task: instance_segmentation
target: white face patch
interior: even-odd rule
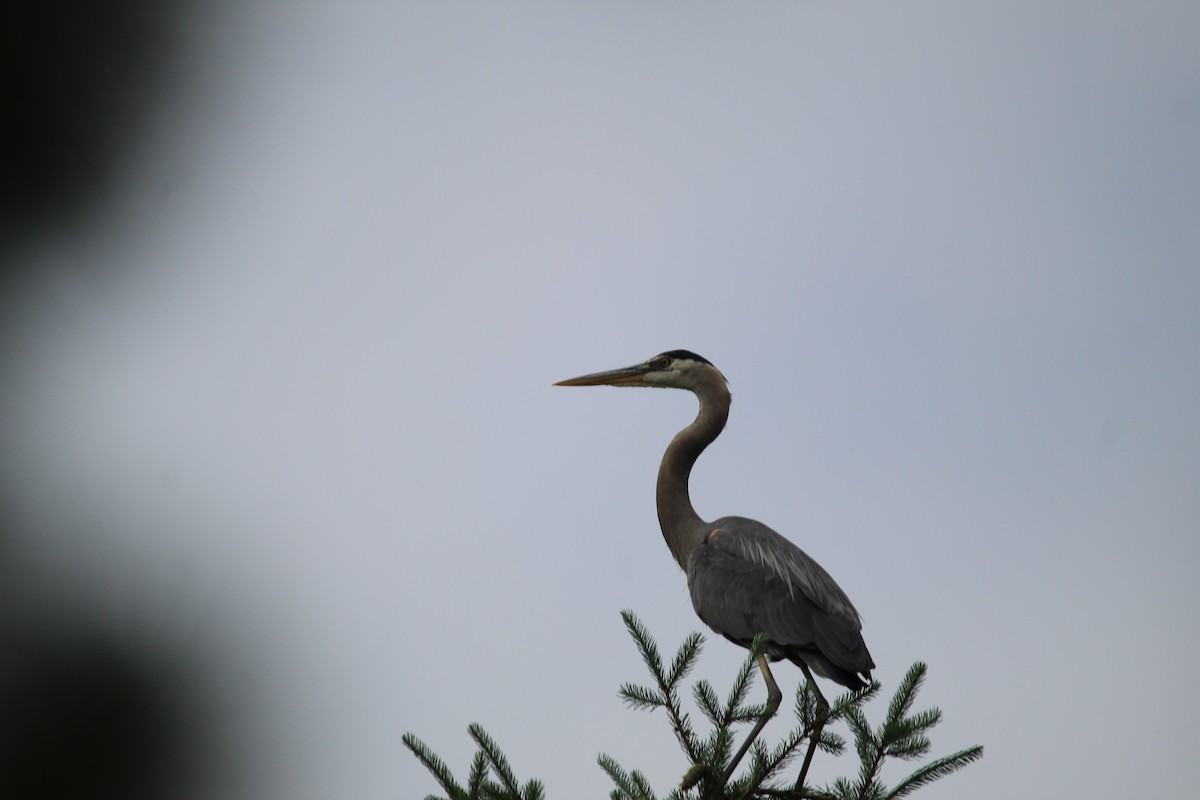
[[[654,369],[643,376],[643,380],[646,385],[664,388],[691,388],[695,383],[694,371],[703,365],[691,359],[673,359],[665,369],[661,367],[660,362],[663,356],[656,356],[648,361],[649,364],[654,365]]]

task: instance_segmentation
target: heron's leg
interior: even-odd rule
[[[731,762],[723,778],[722,783],[727,783],[742,759],[767,722],[774,716],[782,700],[782,695],[774,679],[765,656],[760,654],[756,660],[763,675],[768,691],[768,697],[765,711],[758,720],[748,736]]]
[[[807,680],[815,695],[817,703],[817,717],[800,773],[795,786],[796,791],[800,791],[803,787],[817,745],[828,717],[830,706],[823,696],[808,666],[803,663],[799,664]]]

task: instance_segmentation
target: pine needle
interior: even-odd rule
[[[472,723],[468,728],[469,733],[486,757],[491,767],[495,771],[507,793],[515,797],[520,796],[520,786],[504,753],[486,731],[477,723]]]
[[[926,675],[927,667],[923,662],[918,661],[911,666],[897,688],[892,700],[889,705],[885,718],[885,725],[896,723],[908,714]]]
[[[933,761],[915,771],[900,782],[891,792],[886,795],[886,800],[892,800],[903,797],[925,785],[945,777],[982,758],[983,754],[983,746],[975,746]]]
[[[402,736],[402,741],[431,773],[442,787],[448,794],[451,800],[467,800],[468,796],[454,778],[446,764],[422,741],[412,733],[407,733]]]

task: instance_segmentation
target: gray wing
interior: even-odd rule
[[[735,642],[748,646],[758,632],[766,633],[772,643],[772,656],[802,659],[838,682],[859,681],[852,674],[869,671],[874,666],[862,637],[860,616],[844,592],[818,563],[777,532],[756,521],[738,517],[727,517],[711,523],[712,531],[690,555],[688,565],[689,588],[695,611],[708,626]]]

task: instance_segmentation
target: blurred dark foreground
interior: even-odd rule
[[[229,646],[218,629],[186,641],[169,628],[157,632],[129,622],[93,590],[105,581],[138,581],[137,564],[102,548],[110,533],[84,515],[63,524],[69,529],[44,530],[16,508],[28,503],[9,478],[23,470],[19,455],[4,447],[5,420],[0,420],[0,796],[6,800],[195,797],[205,793],[222,757],[214,697],[196,655]],[[6,307],[15,302],[12,289],[23,278],[22,247],[34,240],[49,238],[96,213],[113,178],[132,155],[142,124],[163,90],[162,76],[174,68],[175,46],[184,35],[194,4],[128,0],[57,2],[9,0],[0,27],[0,289]],[[0,383],[9,372],[8,345],[21,331],[6,321],[0,325]],[[35,557],[47,540],[59,543],[56,558]],[[87,558],[72,552],[68,542],[89,542]],[[68,508],[72,497],[53,498],[48,504]]]

